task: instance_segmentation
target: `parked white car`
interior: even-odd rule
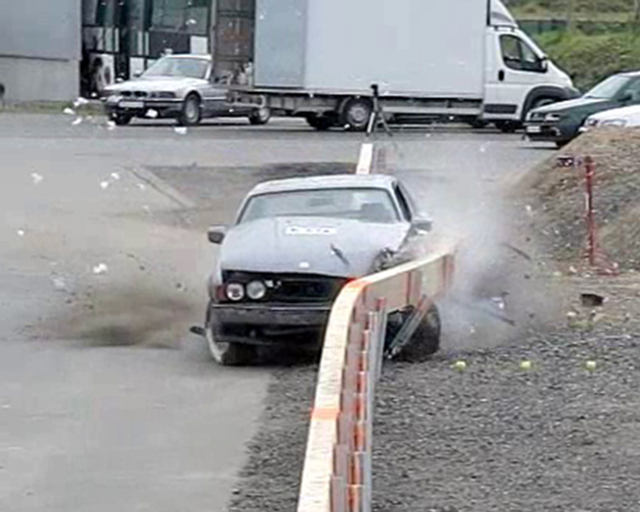
[[[623,127],[640,127],[640,104],[626,107],[609,110],[590,116],[585,122],[581,132],[585,132],[598,127],[610,126]]]
[[[228,99],[227,89],[220,85],[213,84],[211,80],[212,68],[212,58],[206,55],[172,55],[161,58],[137,78],[109,86],[104,90],[103,99],[107,115],[118,125],[127,125],[134,117],[161,118],[176,118],[181,125],[196,125],[205,117],[246,117],[254,125],[266,124],[271,116],[268,109],[260,108],[254,104],[244,105],[231,103]]]

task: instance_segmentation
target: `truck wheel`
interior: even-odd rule
[[[548,98],[540,98],[535,101],[531,106],[528,111],[524,113],[524,118],[527,118],[526,117],[530,111],[555,103],[559,101],[558,99],[550,98],[546,97]]]
[[[342,119],[342,124],[346,126],[353,131],[365,131],[370,121],[371,116],[373,112],[373,106],[371,100],[364,98],[351,98],[346,104],[343,110]]]
[[[178,119],[179,123],[184,126],[193,126],[199,124],[202,116],[200,98],[194,93],[188,95],[183,104],[182,110]]]
[[[504,133],[514,133],[521,127],[521,123],[514,121],[497,121],[495,124],[500,131]]]
[[[249,121],[251,125],[266,125],[269,121],[271,117],[271,113],[270,109],[266,108],[260,108],[249,116]]]
[[[328,115],[324,115],[310,114],[306,116],[306,120],[309,125],[318,131],[326,131],[335,126],[335,119]]]
[[[427,312],[408,344],[399,355],[399,359],[404,361],[421,362],[426,360],[439,351],[441,334],[441,318],[437,308],[434,304]],[[412,311],[409,311],[404,313],[407,318]]]
[[[220,342],[216,341],[212,325],[206,325],[206,337],[210,353],[214,360],[219,364],[223,366],[244,366],[251,363],[255,356],[255,349],[251,346],[228,343]]]

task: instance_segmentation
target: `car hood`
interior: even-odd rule
[[[208,81],[203,79],[189,78],[155,77],[151,78],[143,78],[127,81],[109,86],[108,92],[133,91],[156,92],[162,91],[173,92],[188,88],[200,87],[208,84]]]
[[[592,116],[593,119],[597,119],[599,121],[618,120],[620,119],[629,121],[635,123],[640,123],[640,105],[634,105],[636,106],[623,107],[605,111]]]
[[[568,114],[574,112],[585,110],[591,110],[596,111],[611,104],[611,100],[594,98],[580,97],[580,98],[559,102],[535,109],[533,112],[537,114]]]
[[[385,249],[398,250],[408,234],[409,223],[375,224],[351,220],[303,217],[280,217],[257,220],[236,226],[227,233],[221,249],[219,263],[221,270],[279,273],[301,273],[339,277],[358,277],[369,274],[378,255]]]

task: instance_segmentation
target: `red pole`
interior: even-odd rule
[[[586,213],[588,232],[588,247],[589,263],[593,268],[596,264],[596,257],[597,247],[596,230],[594,206],[593,187],[593,183],[595,176],[595,165],[593,159],[590,157],[586,157],[585,160],[586,182]]]

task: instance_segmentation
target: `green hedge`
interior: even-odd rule
[[[613,74],[625,71],[640,70],[640,35],[631,32],[595,35],[588,35],[575,31],[541,34],[537,39],[552,60],[571,75],[577,87],[585,91],[605,78]]]

